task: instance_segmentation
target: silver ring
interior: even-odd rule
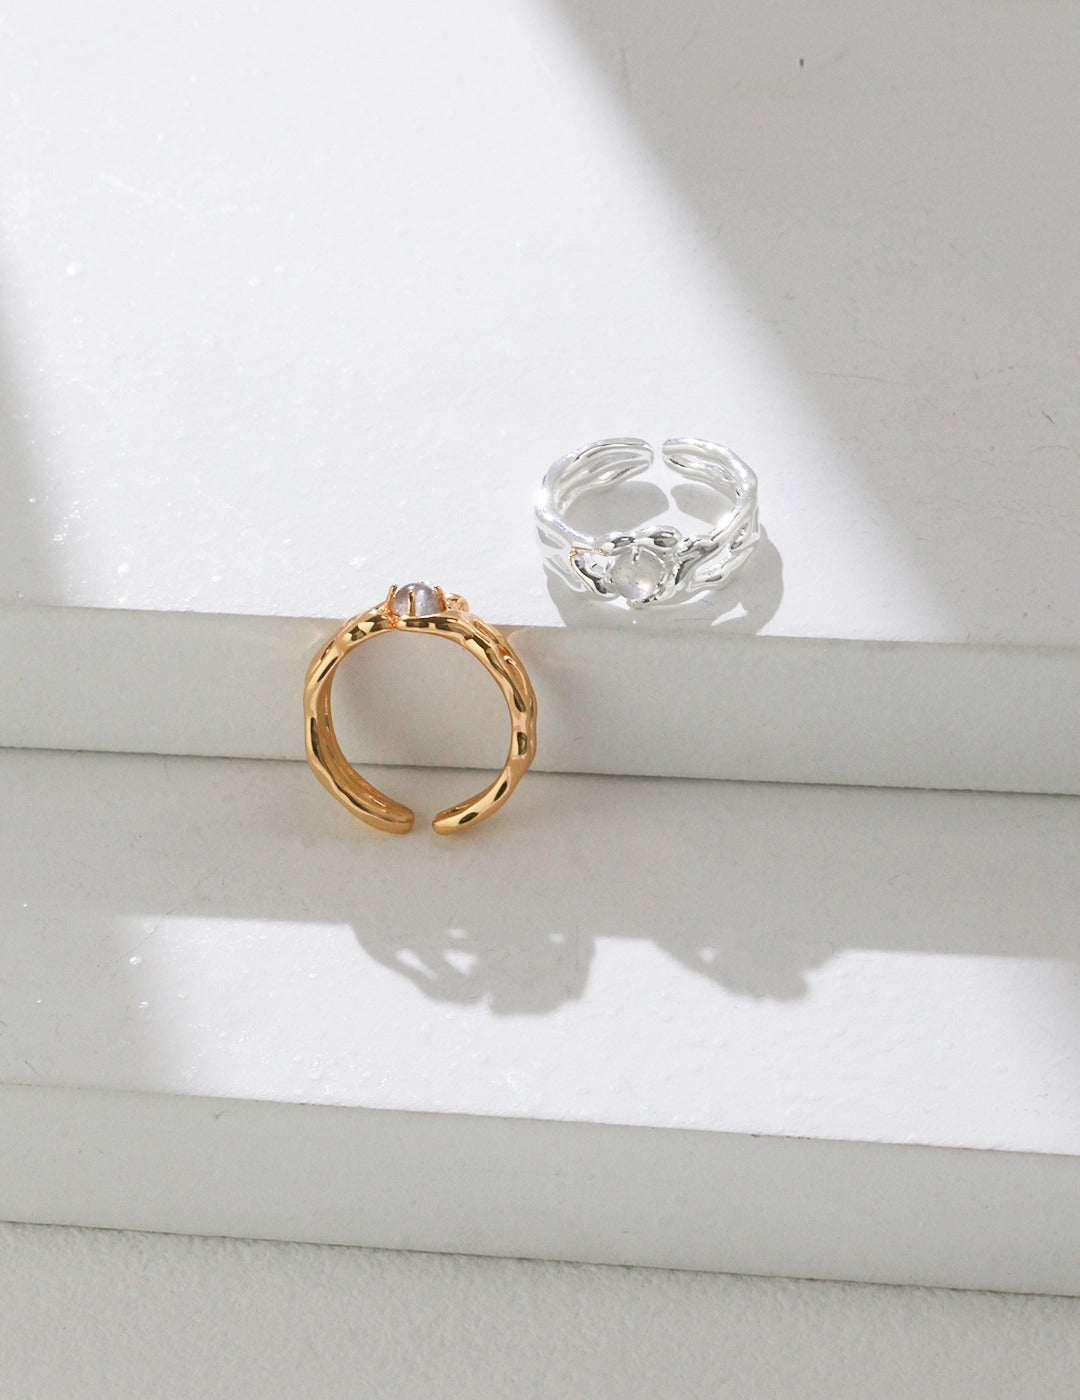
[[[577,590],[607,599],[621,598],[632,608],[681,600],[727,582],[745,562],[759,538],[756,475],[729,449],[697,439],[665,440],[661,450],[664,463],[681,477],[713,486],[719,498],[716,524],[700,535],[688,535],[671,526],[663,525],[599,535],[584,534],[566,522],[566,511],[586,494],[609,487],[645,472],[653,462],[653,448],[636,437],[601,440],[559,459],[546,473],[535,503],[537,526],[546,565]]]

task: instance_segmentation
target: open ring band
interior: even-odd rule
[[[464,599],[422,582],[391,588],[382,604],[345,622],[314,657],[308,669],[304,691],[306,750],[309,764],[320,782],[340,803],[361,820],[381,831],[402,834],[412,829],[414,812],[374,788],[348,763],[335,734],[331,712],[331,686],[338,665],[356,646],[388,632],[420,633],[453,641],[478,659],[499,686],[509,709],[512,729],[509,753],[503,769],[491,784],[475,796],[438,814],[432,824],[439,835],[457,832],[494,814],[506,801],[535,756],[536,699],[526,671],[505,638],[497,630],[470,613]]]
[[[645,472],[653,461],[653,448],[637,437],[601,440],[559,459],[545,475],[535,505],[537,525],[546,563],[574,588],[604,598],[622,598],[631,608],[681,600],[702,590],[722,585],[744,564],[759,537],[756,474],[728,448],[696,439],[667,440],[661,450],[664,463],[681,477],[713,486],[721,500],[714,528],[698,535],[685,535],[676,528],[664,525],[599,535],[586,534],[567,523],[566,512],[587,493],[617,484]]]

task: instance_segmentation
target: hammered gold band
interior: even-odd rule
[[[437,834],[452,834],[487,818],[504,805],[534,758],[536,743],[536,698],[523,665],[500,632],[469,612],[465,599],[425,584],[392,587],[380,605],[347,621],[314,657],[308,669],[304,690],[305,737],[308,762],[321,784],[344,806],[366,824],[384,832],[404,834],[414,825],[414,812],[373,787],[348,763],[335,734],[331,711],[331,686],[338,665],[353,649],[374,637],[391,631],[414,632],[449,639],[476,657],[498,684],[510,713],[512,732],[507,762],[493,782],[476,795],[439,813],[432,823]]]

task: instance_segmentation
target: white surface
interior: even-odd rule
[[[753,587],[782,599],[761,628],[785,636],[1080,644],[1080,523],[1076,125],[1055,118],[1074,109],[1080,38],[1070,0],[1025,7],[913,0],[878,11],[844,0],[802,10],[755,4],[600,7],[585,0],[481,0],[466,16],[428,0],[298,14],[285,3],[159,5],[149,25],[140,6],[116,0],[108,11],[19,0],[3,16],[0,73],[6,116],[0,127],[0,288],[4,483],[0,596],[53,604],[343,617],[381,596],[390,580],[426,575],[466,594],[487,616],[518,625],[560,621],[541,581],[529,512],[530,492],[550,459],[609,432],[690,433],[729,442],[761,473],[763,518],[773,544]]]
[[[768,638],[653,629],[518,628],[507,631],[532,676],[539,702],[537,770],[1051,793],[1080,793],[1080,650]],[[0,746],[303,759],[301,695],[306,663],[337,624],[309,620],[15,607],[0,610],[0,706]],[[366,647],[342,667],[334,687],[335,721],[353,762],[500,768],[505,757],[508,728],[504,703],[483,669],[456,648],[400,639]]]
[[[1080,1357],[1080,1303],[1070,1300],[891,1289],[560,1265],[24,1227],[0,1228],[0,1386],[7,1400],[36,1400],[77,1390],[81,1400],[272,1395],[283,1400],[362,1394],[405,1400],[486,1400],[495,1396],[705,1400],[729,1396],[744,1400],[1005,1400],[1072,1400]]]
[[[815,1138],[546,1121],[507,1113],[485,1116],[183,1096],[0,1084],[0,1216],[15,1220],[615,1264],[1080,1295],[1080,1222],[1077,1218],[1080,1167],[1075,1156],[831,1141]]]
[[[322,624],[376,603],[390,582],[426,576],[468,596],[480,614],[517,632],[542,695],[541,765],[574,770],[1080,793],[1080,502],[1076,325],[1080,316],[1075,126],[1046,118],[1074,106],[1080,39],[1068,0],[1047,0],[1035,25],[1023,9],[910,0],[877,16],[846,0],[799,14],[751,4],[600,7],[589,0],[482,0],[464,17],[426,0],[297,16],[285,3],[159,5],[152,25],[128,2],[97,12],[18,0],[0,29],[0,563],[0,744],[276,756],[299,752],[294,697]],[[682,639],[674,653],[649,628],[545,587],[529,506],[543,468],[567,448],[612,432],[691,433],[730,442],[759,471],[767,540],[735,584],[702,609],[656,620]],[[498,765],[486,711],[468,706],[455,737],[414,735],[377,705],[355,753],[366,760]],[[658,508],[657,488],[633,482],[614,508],[625,521]],[[427,656],[413,673],[425,695],[442,684]],[[865,643],[954,643],[904,653]],[[685,486],[677,502],[692,517],[701,504]]]
[[[2,1074],[7,1081],[279,1100],[1080,1154],[1080,1082],[1076,1074],[1076,911],[1080,903],[1080,801],[1061,799],[531,776],[504,814],[457,843],[433,836],[426,820],[473,779],[457,772],[377,775],[420,810],[417,833],[399,840],[374,838],[333,804],[302,765],[2,752],[4,801],[0,829],[4,857]]]
[[[1080,803],[1067,799],[532,776],[502,817],[453,845],[422,829],[403,841],[372,838],[333,805],[301,765],[12,752],[2,754],[4,889],[0,1067],[12,1136],[5,1159],[6,1213],[39,1219],[317,1238],[1007,1288],[1080,1290],[1075,1203],[1080,1184],[1075,1002]],[[394,788],[428,814],[468,783],[468,775],[393,772]],[[350,1163],[370,1165],[366,1193],[332,1191],[321,1173]],[[671,1190],[671,1213],[649,1210],[659,1191]],[[302,1103],[339,1111],[314,1125]]]

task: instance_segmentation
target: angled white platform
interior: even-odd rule
[[[329,801],[302,764],[2,752],[0,830],[5,871],[0,920],[0,1217],[1018,1290],[1080,1293],[1080,1083],[1076,1071],[1080,803],[1072,799],[531,775],[501,817],[453,844],[423,827],[401,841],[365,833]],[[394,770],[383,781],[428,813],[469,784],[470,774]]]
[[[877,643],[727,635],[677,628],[594,628],[506,628],[530,672],[539,699],[538,771],[1080,794],[1080,649],[924,643]],[[0,653],[12,660],[0,673],[0,736],[9,746],[267,758],[303,758],[301,696],[306,663],[337,624],[331,621],[15,607],[0,608]],[[347,661],[334,685],[335,719],[349,755],[357,763],[500,767],[505,756],[507,724],[502,698],[480,668],[450,647],[395,638]]]
[[[260,755],[296,752],[292,696],[322,622],[370,606],[392,582],[427,576],[468,596],[482,616],[522,633],[543,689],[548,767],[1079,791],[1080,423],[1075,393],[1077,137],[1045,114],[1071,109],[1080,51],[1069,0],[1048,0],[1035,26],[1021,9],[910,0],[877,16],[846,0],[795,15],[742,1],[708,10],[676,0],[659,26],[648,9],[563,0],[484,0],[467,23],[429,0],[310,16],[301,35],[287,6],[228,16],[205,0],[157,7],[154,22],[108,36],[90,11],[18,0],[3,19],[0,74],[12,117],[0,127],[0,591],[0,743]],[[711,615],[671,620],[678,642],[616,627],[599,642],[578,634],[612,619],[546,590],[532,534],[530,495],[548,462],[577,443],[621,432],[702,435],[731,443],[759,472],[767,545]],[[366,758],[430,762],[429,746],[375,715],[357,750]],[[437,747],[438,762],[488,762],[480,725]],[[598,743],[589,704],[599,693],[624,712]],[[617,506],[621,517],[656,509],[657,491],[637,485]],[[698,744],[689,760],[664,718],[673,702]]]

